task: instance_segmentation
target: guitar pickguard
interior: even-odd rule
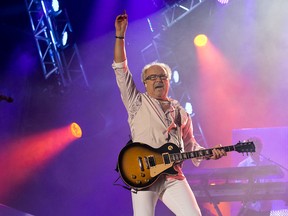
[[[155,167],[150,167],[150,175],[152,178],[160,174],[166,170],[172,167],[173,165],[173,163],[167,164],[166,164],[162,163],[164,164],[160,164],[153,166]]]

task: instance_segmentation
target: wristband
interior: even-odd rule
[[[115,36],[115,38],[120,39],[124,39],[124,36]]]

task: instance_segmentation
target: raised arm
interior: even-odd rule
[[[128,24],[128,16],[125,11],[124,14],[119,15],[116,17],[115,24],[115,39],[114,56],[114,61],[117,63],[122,62],[126,60],[125,39],[125,36]]]

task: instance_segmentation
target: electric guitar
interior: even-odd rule
[[[118,158],[118,169],[121,177],[125,184],[132,188],[136,190],[140,190],[148,187],[152,185],[162,174],[177,175],[178,172],[173,168],[175,164],[188,159],[197,158],[203,158],[211,156],[213,148],[211,149],[204,149],[196,151],[180,153],[180,150],[178,146],[172,143],[166,143],[161,147],[156,149],[146,144],[137,142],[126,145],[120,152]],[[239,142],[235,145],[220,147],[216,149],[223,149],[225,152],[236,151],[240,153],[244,153],[255,152],[255,146],[253,142],[249,141],[245,141],[243,142]]]

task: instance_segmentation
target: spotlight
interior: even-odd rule
[[[57,0],[52,0],[51,5],[52,7],[54,12],[58,12],[60,8],[59,3],[59,1]]]
[[[186,102],[185,105],[185,109],[190,116],[193,112],[192,104],[190,102]]]
[[[180,80],[180,76],[178,70],[174,70],[172,73],[172,77],[173,83],[178,84]]]
[[[194,39],[194,44],[199,47],[202,47],[206,45],[208,40],[207,36],[203,34],[201,34],[197,35]]]
[[[62,46],[66,46],[68,39],[68,32],[66,31],[65,30],[62,34],[62,39],[61,40]]]
[[[71,28],[70,23],[66,22],[64,26],[61,33],[60,32],[59,44],[61,48],[64,48],[72,44],[70,43],[73,43],[72,36],[72,32]]]
[[[219,3],[224,4],[226,4],[230,1],[228,0],[218,0]]]
[[[77,138],[83,137],[82,136],[82,130],[81,128],[77,123],[73,122],[72,124],[71,122],[70,129],[70,130],[73,136]]]

